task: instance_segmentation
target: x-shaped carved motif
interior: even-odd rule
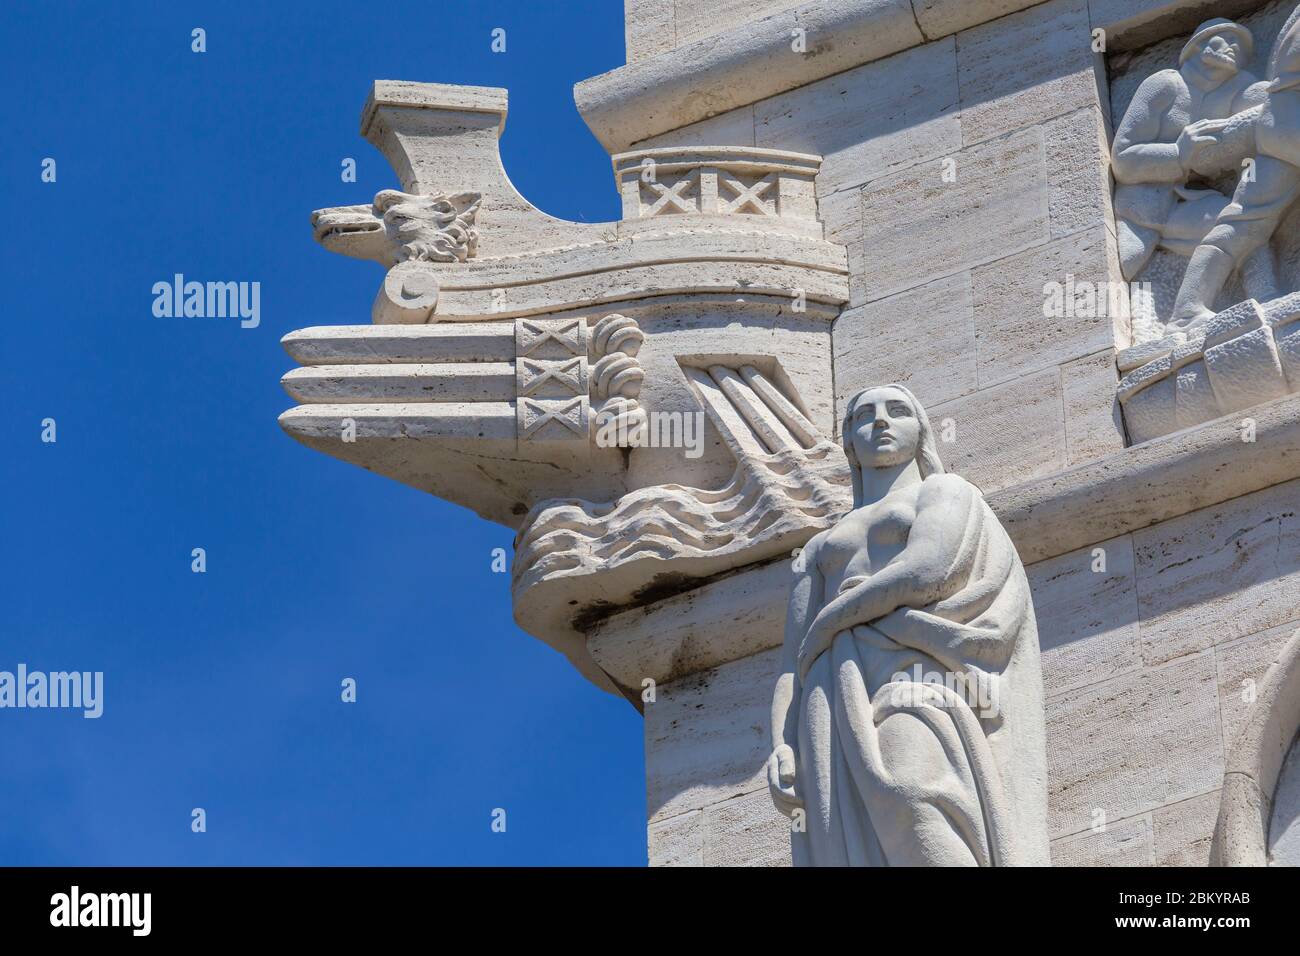
[[[523,419],[523,437],[530,437],[545,427],[547,423],[554,421],[573,433],[583,435],[585,431],[583,417],[585,395],[567,401],[544,404],[539,401],[520,397],[519,402],[524,412]]]
[[[761,178],[751,185],[747,185],[739,179],[723,176],[719,177],[719,183],[735,193],[735,199],[722,201],[723,212],[730,213],[742,212],[748,207],[760,214],[767,215],[771,214],[762,201],[762,195],[774,184],[771,175]]]
[[[545,362],[521,358],[519,361],[529,378],[524,387],[524,394],[532,394],[550,381],[554,381],[576,393],[582,391],[582,367],[584,359],[580,357],[567,362]]]
[[[522,320],[520,324],[520,354],[530,353],[553,340],[571,354],[576,354],[584,350],[581,339],[581,328],[583,320],[578,319],[559,325],[550,325]]]
[[[645,212],[644,216],[655,216],[670,205],[678,212],[693,212],[693,203],[681,192],[692,184],[691,176],[685,176],[669,187],[657,181],[653,181],[646,184],[659,197]]]

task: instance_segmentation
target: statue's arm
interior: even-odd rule
[[[798,649],[816,612],[824,598],[824,583],[815,559],[817,544],[821,538],[819,534],[804,548],[796,562],[795,577],[790,596],[779,673],[773,695],[770,719],[772,753],[768,763],[769,789],[775,806],[788,816],[803,804],[796,791],[796,761],[794,746],[797,740],[798,700],[801,692],[797,663]]]
[[[820,534],[808,543],[796,561],[795,576],[790,595],[778,678],[773,697],[771,713],[771,731],[773,750],[784,744],[793,747],[797,735],[795,702],[799,693],[799,681],[797,667],[798,650],[824,598],[824,582],[815,559]]]
[[[806,665],[829,646],[837,633],[858,625],[867,624],[901,607],[924,607],[948,597],[957,587],[949,572],[961,541],[976,493],[972,486],[956,476],[944,475],[927,480],[922,489],[917,512],[906,546],[895,559],[855,587],[837,596],[823,607],[810,626],[799,661]]]
[[[1143,82],[1134,96],[1116,132],[1112,153],[1112,165],[1115,178],[1122,183],[1179,183],[1186,177],[1177,143],[1157,142],[1165,115],[1173,104],[1176,96],[1175,73],[1167,71],[1151,76]]]

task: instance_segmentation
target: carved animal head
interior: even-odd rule
[[[315,239],[331,251],[357,258],[375,260],[389,267],[404,261],[452,262],[465,260],[476,255],[478,234],[473,224],[481,198],[479,193],[423,196],[385,189],[377,194],[373,204],[329,208],[315,211],[311,216]]]

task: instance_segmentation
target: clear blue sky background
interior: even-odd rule
[[[642,722],[632,707],[587,685],[562,658],[512,624],[508,576],[490,572],[490,549],[510,546],[511,533],[456,507],[302,447],[281,432],[275,417],[292,404],[277,382],[292,364],[277,340],[306,325],[364,323],[382,272],[377,266],[328,254],[312,241],[308,214],[316,207],[364,202],[397,182],[383,158],[357,135],[359,114],[373,78],[503,86],[511,95],[502,153],[513,182],[534,204],[557,216],[598,222],[619,216],[609,160],[574,110],[571,85],[623,63],[621,0],[370,3],[5,3],[0,16],[6,145],[0,158],[7,210],[0,275],[3,310],[3,611],[0,615],[0,669],[103,670],[106,712],[97,722],[70,711],[0,710],[0,864],[645,864]],[[218,319],[154,318],[151,286],[181,271],[188,279],[262,282],[261,327]],[[357,678],[359,702],[340,702],[340,680]],[[342,158],[357,158],[358,183],[340,181]],[[57,159],[57,184],[40,182],[42,158]],[[190,30],[205,27],[209,51],[192,54]],[[193,547],[207,549],[207,574],[190,572]],[[39,441],[44,417],[57,419],[57,444]],[[208,832],[190,832],[193,807],[207,809]],[[507,30],[507,53],[490,52],[492,28]],[[507,809],[507,833],[491,833],[490,812]]]

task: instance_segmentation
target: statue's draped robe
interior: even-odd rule
[[[793,828],[792,843],[795,865],[1047,865],[1045,749],[1038,640],[1028,584],[1015,547],[977,490],[956,475],[935,475],[925,481],[944,483],[943,495],[957,499],[965,519],[961,535],[952,535],[939,601],[924,607],[905,607],[837,634],[830,647],[810,662],[801,660],[797,757],[797,787],[806,807],[805,831]],[[958,693],[921,682],[927,677],[955,685]]]

